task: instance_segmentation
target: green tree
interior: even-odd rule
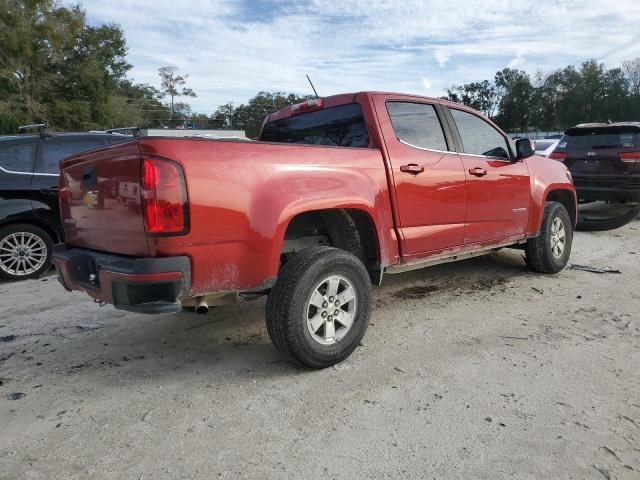
[[[517,131],[524,132],[528,131],[533,115],[533,99],[534,89],[529,76],[526,72],[519,70],[506,68],[501,71],[497,72],[495,76],[495,83],[497,94],[499,98],[499,110],[495,120],[508,131]]]
[[[130,67],[126,60],[126,45],[122,31],[119,26],[112,24],[95,27],[87,25],[84,11],[79,6],[67,7],[59,6],[52,0],[0,0],[0,129],[22,123],[47,122],[55,129],[82,129],[99,127],[108,121],[108,106],[111,95]]]
[[[313,98],[310,96],[300,96],[293,94],[288,94],[281,92],[275,92],[271,93],[262,91],[249,100],[247,104],[242,104],[234,109],[230,122],[233,128],[245,130],[246,134],[249,138],[256,138],[260,131],[263,122],[266,116],[286,106],[301,102]]]
[[[174,102],[176,97],[186,96],[191,97],[197,97],[196,93],[190,88],[184,86],[189,75],[179,75],[176,67],[168,66],[159,68],[158,73],[161,79],[161,94],[163,98],[169,95],[170,99],[170,113],[172,122],[179,122],[179,118],[185,115],[185,104],[176,105]]]
[[[454,85],[447,90],[447,95],[445,99],[464,104],[482,112],[490,118],[494,116],[497,105],[498,95],[494,84],[487,80],[476,82],[461,85]]]
[[[233,118],[234,113],[235,109],[230,101],[228,104],[224,104],[218,107],[215,112],[211,115],[207,124],[209,128],[220,129],[234,129]]]
[[[107,115],[109,120],[105,125],[112,128],[126,126],[138,126],[157,127],[164,126],[169,116],[169,110],[160,102],[160,92],[154,87],[144,84],[136,84],[130,80],[123,80],[118,83],[117,89],[111,96],[107,108]]]

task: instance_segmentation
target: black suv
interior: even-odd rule
[[[585,231],[608,230],[618,228],[632,221],[640,212],[640,122],[582,124],[567,130],[549,157],[564,162],[571,172],[577,191],[580,208],[577,229]]]
[[[630,122],[628,123],[591,124],[582,124],[567,130],[549,157],[564,162],[570,170],[581,202],[599,201],[628,202],[640,202],[640,122]]]
[[[62,241],[63,230],[60,219],[57,192],[60,160],[80,152],[130,140],[128,136],[105,133],[72,133],[56,134],[47,132],[39,134],[23,134],[11,136],[0,136],[0,277],[15,280],[37,277],[50,267],[50,259],[52,244]]]

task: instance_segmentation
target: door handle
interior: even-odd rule
[[[424,172],[424,166],[419,165],[415,164],[406,164],[408,165],[404,165],[400,166],[400,171],[402,172],[409,173],[415,175]]]
[[[56,187],[51,187],[47,188],[44,188],[40,189],[40,193],[47,195],[51,195],[54,196],[58,195],[58,188]]]
[[[483,168],[479,167],[474,167],[476,168],[469,169],[469,173],[471,174],[479,177],[487,175],[487,170]]]

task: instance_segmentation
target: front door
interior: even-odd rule
[[[395,100],[377,96],[376,110],[384,137],[388,155],[391,163],[398,214],[399,229],[402,237],[403,256],[420,256],[424,253],[440,251],[463,244],[466,206],[466,193],[465,176],[461,159],[456,153],[451,139],[447,140],[438,108],[423,99],[409,101],[405,98]]]
[[[528,223],[530,194],[530,182],[529,173],[525,162],[512,159],[508,142],[504,135],[481,117],[466,111],[451,108],[450,112],[457,128],[462,145],[462,150],[459,154],[463,164],[467,182],[467,206],[465,244],[472,244],[485,241],[497,240],[524,234]]]

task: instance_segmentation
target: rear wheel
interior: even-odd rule
[[[371,310],[371,285],[368,273],[361,261],[351,253],[331,247],[313,247],[301,251],[285,264],[274,287],[269,295],[266,312],[266,318],[268,333],[277,350],[289,360],[314,368],[328,367],[347,358],[359,344],[367,328]]]
[[[36,226],[27,224],[16,224],[0,228],[0,278],[12,280],[20,280],[38,277],[49,269],[52,246],[52,240],[48,233]]]
[[[529,240],[525,246],[526,260],[528,267],[535,271],[545,273],[556,273],[562,270],[568,262],[571,250],[573,234],[572,223],[566,208],[558,202],[547,202],[545,206],[544,215],[540,232],[538,236]]]

